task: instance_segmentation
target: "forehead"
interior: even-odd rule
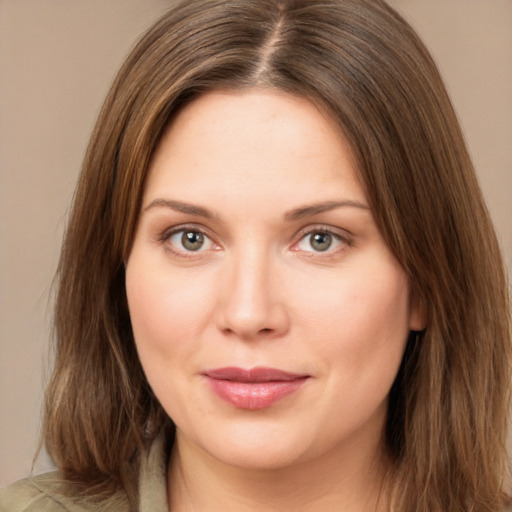
[[[203,95],[183,108],[166,130],[152,158],[146,189],[146,196],[165,192],[186,195],[194,188],[194,194],[213,192],[229,197],[238,192],[264,193],[273,187],[278,187],[280,192],[306,196],[310,194],[336,195],[342,192],[355,200],[364,200],[364,194],[356,176],[351,149],[338,125],[330,116],[306,99],[282,93],[253,89],[241,92],[214,92]]]

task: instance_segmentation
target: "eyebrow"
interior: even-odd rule
[[[317,203],[296,208],[285,213],[285,220],[290,221],[300,220],[305,217],[319,214],[325,212],[344,207],[349,207],[361,209],[368,211],[371,209],[365,204],[357,201],[347,200],[341,201],[329,201]]]
[[[350,207],[370,211],[370,207],[358,201],[346,200],[341,201],[327,201],[299,207],[291,210],[285,213],[284,218],[287,221],[296,221],[308,216],[313,216],[325,212],[344,207]],[[160,207],[168,208],[178,212],[211,219],[218,216],[210,210],[203,207],[180,201],[159,198],[152,201],[149,205],[144,208],[144,212],[153,208]]]
[[[153,208],[159,207],[163,207],[171,209],[175,211],[196,216],[208,218],[215,218],[216,216],[213,212],[203,207],[179,201],[159,198],[152,201],[149,205],[144,208],[144,211],[147,211]]]

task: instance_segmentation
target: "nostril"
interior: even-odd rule
[[[256,294],[254,286],[237,292],[236,297],[231,294],[229,298],[224,301],[219,301],[215,322],[218,329],[226,336],[236,335],[242,339],[254,339],[260,337],[267,340],[280,335],[287,331],[289,324],[288,314],[283,304],[274,300],[273,297],[266,297],[261,292],[262,286]]]

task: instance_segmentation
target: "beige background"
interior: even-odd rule
[[[39,421],[50,321],[49,291],[58,256],[63,227],[86,142],[101,102],[117,68],[138,35],[164,11],[170,0],[0,0],[0,436],[0,486],[28,474],[35,449]],[[482,185],[503,244],[508,264],[512,267],[512,0],[390,0],[417,28],[437,58],[460,116]],[[42,457],[34,469],[39,472],[49,465]]]

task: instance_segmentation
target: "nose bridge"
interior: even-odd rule
[[[232,253],[226,269],[225,284],[220,315],[220,327],[224,332],[234,333],[243,338],[250,338],[264,334],[277,334],[285,331],[288,324],[286,309],[275,281],[278,271],[277,264],[270,252],[263,247],[255,243],[247,243]]]

